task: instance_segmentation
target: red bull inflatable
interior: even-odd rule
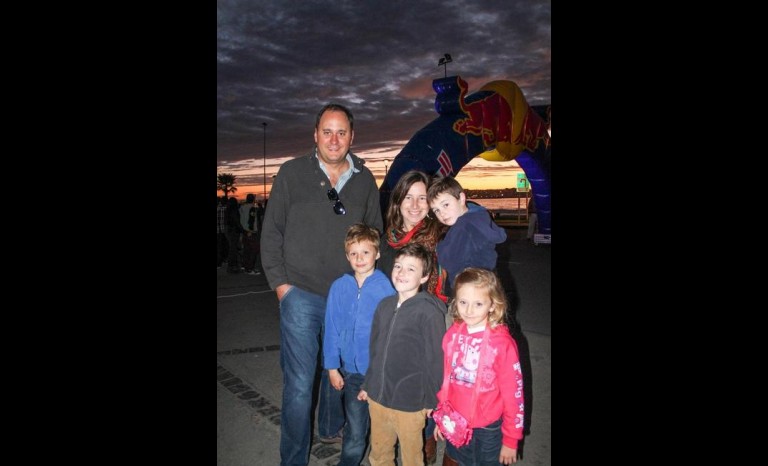
[[[551,124],[551,107],[530,107],[518,86],[513,81],[492,81],[481,87],[477,92],[467,95],[468,85],[459,75],[433,80],[433,88],[436,92],[435,109],[439,116],[414,134],[393,161],[380,189],[382,212],[386,212],[391,191],[402,174],[412,169],[419,169],[431,175],[454,176],[471,160],[477,156],[489,161],[503,161],[516,160],[525,173],[529,181],[538,215],[539,233],[551,235],[550,177],[551,140],[548,130]]]

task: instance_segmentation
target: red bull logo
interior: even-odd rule
[[[459,103],[462,110],[467,116],[454,122],[452,129],[460,135],[471,134],[482,138],[483,147],[488,150],[480,155],[487,160],[511,160],[523,150],[535,151],[541,140],[548,147],[550,138],[547,129],[547,123],[529,107],[519,87],[511,81],[494,81],[483,86],[479,92],[492,92],[487,96],[470,103],[465,102],[468,86],[462,78],[456,77],[460,90]]]
[[[461,135],[471,134],[482,137],[484,148],[496,146],[498,142],[512,142],[511,122],[512,116],[510,106],[499,93],[494,93],[484,98],[471,103],[466,103],[465,99],[468,88],[467,82],[457,76],[457,81],[460,87],[459,103],[462,110],[469,117],[456,120],[452,129]]]
[[[517,138],[515,139],[514,144],[521,144],[527,149],[532,152],[537,148],[539,141],[543,141],[546,147],[549,145],[550,139],[548,131],[548,124],[544,121],[529,107],[528,107],[523,120],[521,130]]]

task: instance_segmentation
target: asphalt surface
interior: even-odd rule
[[[225,266],[217,270],[217,466],[279,465],[280,415],[282,396],[282,374],[279,364],[280,341],[278,304],[275,293],[269,289],[265,275],[227,274]],[[550,419],[551,406],[551,245],[542,244],[537,246],[525,239],[525,229],[508,228],[508,241],[496,247],[499,254],[497,270],[507,290],[517,296],[516,311],[523,335],[518,341],[525,375],[526,361],[530,369],[525,388],[533,399],[526,401],[526,410],[530,417],[530,431],[526,436],[522,449],[523,457],[517,465],[551,465]],[[314,440],[308,465],[337,465],[341,444],[322,444]],[[445,443],[438,442],[438,466],[441,464]],[[362,464],[368,466],[367,458]]]

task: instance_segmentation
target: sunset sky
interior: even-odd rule
[[[507,162],[490,162],[476,158],[459,172],[456,178],[465,189],[484,189],[511,188],[516,186],[516,173],[523,173],[514,160]],[[261,183],[263,168],[263,156],[255,159],[245,159],[235,163],[228,164],[226,169],[219,168],[219,172],[234,173],[239,181],[236,185],[238,189],[234,196],[241,200],[249,193],[255,193],[257,200],[262,199],[264,187]],[[392,159],[401,151],[399,147],[386,152],[377,151],[373,153],[359,152],[355,151],[353,145],[353,152],[366,160],[366,165],[373,173],[379,186],[383,180],[385,173],[385,166],[390,167]],[[294,157],[267,157],[266,171],[268,181],[266,188],[267,194],[271,189],[272,175],[276,174],[280,164]],[[248,181],[256,179],[256,183]],[[403,141],[400,147],[407,142]],[[218,195],[223,194],[219,190]]]
[[[492,80],[511,80],[519,86],[530,105],[551,105],[551,61],[550,0],[487,0],[479,3],[467,0],[376,1],[372,0],[329,2],[309,0],[303,2],[218,0],[217,5],[217,172],[238,175],[238,199],[253,191],[260,200],[263,192],[264,125],[266,121],[266,176],[268,193],[273,176],[284,161],[310,152],[313,148],[313,128],[317,111],[329,101],[347,105],[355,115],[355,139],[351,150],[365,159],[380,185],[387,167],[413,134],[436,118],[432,80],[457,74],[469,83],[469,94]],[[519,169],[516,162],[488,162],[476,158],[455,177],[467,189],[514,187]],[[437,62],[447,52],[453,59],[446,69]]]

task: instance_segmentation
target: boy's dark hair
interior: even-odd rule
[[[246,198],[246,203],[253,203],[255,200],[255,195],[251,193],[249,193]]]
[[[410,242],[398,250],[395,256],[395,260],[401,256],[410,256],[421,260],[424,266],[422,277],[428,276],[431,272],[433,267],[433,255],[426,246],[422,245],[422,244]]]
[[[464,188],[452,177],[445,176],[447,177],[436,177],[432,179],[427,191],[428,202],[431,204],[440,194],[446,192],[458,200]]]
[[[378,230],[375,228],[361,223],[357,223],[350,226],[347,230],[344,246],[346,251],[350,244],[364,241],[368,241],[372,243],[376,251],[379,252],[380,244],[380,236]]]
[[[354,118],[352,113],[349,109],[342,105],[333,103],[329,103],[324,106],[319,112],[316,117],[315,129],[319,128],[320,120],[323,114],[327,111],[341,111],[345,113],[348,119],[350,126],[350,130],[354,130]]]

